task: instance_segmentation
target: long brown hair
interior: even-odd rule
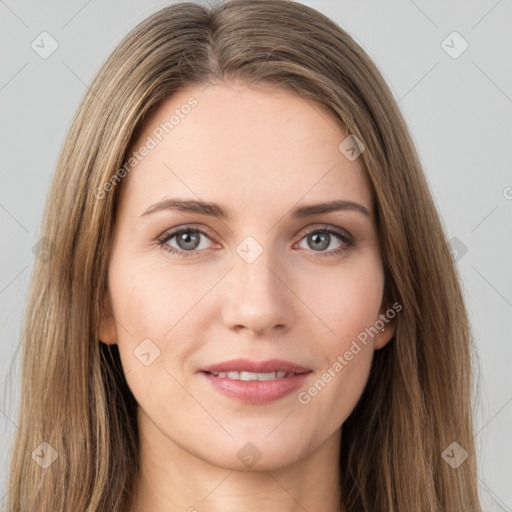
[[[393,340],[375,354],[369,381],[354,411],[343,425],[340,459],[342,495],[347,512],[480,511],[472,423],[472,340],[458,277],[444,233],[409,132],[390,91],[373,62],[344,30],[314,9],[288,0],[230,0],[207,7],[189,2],[166,6],[142,22],[122,41],[102,67],[78,109],[62,151],[47,200],[41,232],[50,252],[35,263],[22,341],[22,382],[19,424],[12,455],[8,500],[10,512],[126,511],[139,466],[136,402],[127,385],[116,346],[109,347],[98,340],[118,194],[122,184],[122,167],[148,113],[183,87],[234,79],[250,84],[269,84],[301,95],[305,99],[323,105],[346,131],[365,143],[362,157],[372,184],[386,279],[386,296],[402,305]],[[457,467],[446,462],[445,450],[451,448],[465,451],[469,457]]]

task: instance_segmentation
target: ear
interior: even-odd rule
[[[397,318],[399,311],[401,311],[402,307],[397,301],[391,305],[388,301],[384,301],[379,312],[379,316],[376,322],[377,327],[381,327],[374,339],[374,350],[378,350],[384,347],[393,337],[396,331]]]
[[[112,345],[117,343],[117,330],[109,293],[106,291],[104,295],[103,303],[102,308],[102,314],[100,328],[100,341],[108,345]]]

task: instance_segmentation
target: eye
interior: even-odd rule
[[[165,250],[170,253],[187,257],[196,255],[203,250],[208,248],[208,243],[204,244],[202,239],[211,240],[209,235],[201,229],[186,226],[166,232],[158,238],[158,244]],[[310,249],[322,257],[326,257],[335,256],[348,251],[354,244],[352,237],[343,231],[335,229],[331,227],[321,227],[308,232],[300,239],[300,243],[304,241],[309,247],[302,246],[302,248]],[[336,239],[338,242],[337,246],[326,251]]]
[[[347,251],[354,245],[353,239],[348,234],[329,227],[323,227],[309,232],[309,233],[300,240],[305,242],[308,247],[304,248],[312,248],[313,251],[319,253],[319,255],[328,257],[338,255]],[[336,238],[339,244],[333,248],[331,247],[332,250],[326,251]]]
[[[196,228],[186,227],[169,232],[164,233],[158,240],[159,244],[167,251],[185,256],[190,256],[195,254],[200,250],[205,249],[201,242],[202,242],[201,238],[210,238],[204,231]],[[177,247],[171,243],[175,239],[174,243]]]

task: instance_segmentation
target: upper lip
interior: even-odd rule
[[[289,361],[275,359],[263,361],[256,361],[245,359],[236,359],[234,360],[226,361],[202,368],[201,371],[214,373],[234,371],[243,372],[241,371],[256,373],[268,373],[282,371],[289,373],[305,373],[311,371],[309,369]]]

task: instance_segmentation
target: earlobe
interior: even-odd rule
[[[103,312],[99,332],[99,337],[100,341],[106,344],[111,345],[117,343],[117,332],[115,318],[114,319],[110,298],[107,291],[104,296],[103,307]]]
[[[384,347],[393,337],[395,330],[395,324],[394,320],[386,324],[384,328],[375,336],[374,341],[374,350],[378,350]]]
[[[380,313],[379,319],[376,323],[381,328],[378,333],[374,338],[374,350],[378,350],[382,348],[389,342],[390,342],[394,335],[396,330],[396,311],[392,308],[383,308]],[[389,314],[390,310],[394,315]]]

